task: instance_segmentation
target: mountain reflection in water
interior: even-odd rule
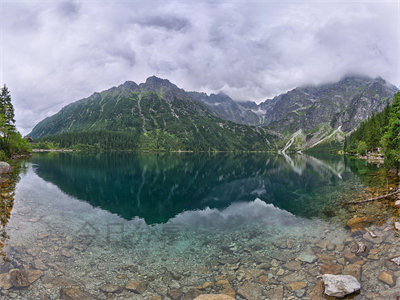
[[[324,217],[324,208],[337,204],[337,185],[354,177],[357,168],[351,167],[343,156],[328,156],[323,159],[302,155],[287,156],[262,153],[252,154],[229,154],[225,153],[213,154],[204,153],[200,154],[177,153],[163,154],[107,153],[97,155],[76,153],[42,153],[33,155],[32,161],[35,172],[43,179],[54,184],[67,194],[118,215],[128,220],[138,217],[144,219],[147,224],[164,223],[182,212],[200,210],[207,207],[222,209],[235,202],[249,202],[258,199],[303,218]]]

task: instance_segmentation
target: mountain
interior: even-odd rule
[[[391,100],[397,88],[381,78],[372,78],[361,76],[348,76],[337,82],[314,86],[307,86],[294,89],[288,92],[267,100],[259,104],[252,102],[236,102],[225,95],[209,95],[201,94],[195,95],[197,100],[205,104],[215,112],[216,116],[239,123],[263,126],[268,126],[269,129],[285,135],[288,143],[295,133],[296,137],[290,146],[298,150],[310,148],[337,141],[341,142],[346,134],[355,129],[361,122],[369,117],[374,112],[378,112],[383,110],[387,102]]]
[[[109,149],[172,150],[194,151],[199,150],[267,150],[273,147],[275,137],[264,128],[238,124],[221,119],[205,105],[193,99],[191,95],[165,79],[161,79],[154,76],[148,78],[145,83],[138,84],[128,81],[121,85],[99,93],[95,93],[89,97],[75,102],[63,108],[56,114],[43,120],[35,126],[29,135],[33,138],[55,142],[64,147],[71,147],[80,144]]]
[[[217,116],[225,120],[228,120],[236,123],[250,125],[259,125],[264,123],[263,113],[264,115],[266,111],[260,111],[257,104],[254,102],[243,102],[235,101],[227,95],[223,93],[214,94],[208,95],[206,93],[190,92],[189,93],[194,99],[204,104],[212,110],[215,114]]]

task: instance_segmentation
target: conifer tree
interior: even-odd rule
[[[14,109],[11,100],[11,96],[7,87],[4,85],[0,93],[0,115],[2,116],[4,124],[4,135],[5,139],[10,133],[15,131],[15,120]]]

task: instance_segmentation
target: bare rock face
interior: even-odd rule
[[[323,280],[325,287],[325,293],[327,296],[331,296],[339,298],[342,298],[348,295],[360,290],[361,286],[357,279],[353,276],[349,275],[339,275],[323,274]]]
[[[0,174],[7,174],[11,172],[11,167],[8,163],[1,161],[0,162]]]

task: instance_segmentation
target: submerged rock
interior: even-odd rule
[[[11,269],[9,273],[10,277],[10,281],[13,287],[20,288],[29,286],[30,283],[29,282],[27,277],[25,273],[18,269]]]
[[[221,294],[203,294],[198,296],[193,300],[233,300],[236,299],[232,297],[227,295]]]
[[[100,289],[102,292],[109,293],[116,293],[121,291],[121,287],[119,286],[108,284],[101,286]]]
[[[181,299],[182,295],[183,297],[183,293],[180,289],[176,288],[171,288],[173,289],[168,290],[167,296],[173,300],[176,300]]]
[[[396,265],[400,266],[400,256],[396,257],[395,257],[390,260],[396,264]]]
[[[25,271],[28,279],[29,284],[31,284],[40,278],[44,274],[41,270],[37,270],[29,269]]]
[[[0,274],[0,288],[3,290],[7,290],[11,288],[12,286],[11,282],[10,281],[10,275],[7,273],[2,273],[4,274]]]
[[[82,291],[81,289],[77,288],[61,288],[60,291],[60,296],[62,300],[89,300],[94,298],[90,296],[90,295]]]
[[[273,286],[269,291],[265,291],[264,294],[266,296],[270,299],[273,300],[279,300],[283,299],[284,290],[283,286]]]
[[[297,281],[299,282],[294,282],[287,284],[288,289],[293,292],[294,291],[300,290],[305,288],[307,285],[307,283],[303,281]]]
[[[147,287],[145,283],[141,281],[137,280],[132,280],[128,282],[125,287],[127,290],[132,291],[139,294],[144,293]]]
[[[305,251],[303,254],[302,252],[298,258],[300,261],[305,262],[310,264],[315,262],[318,258],[317,256],[309,253],[305,253]]]
[[[262,288],[254,284],[250,283],[246,283],[239,287],[237,294],[244,298],[249,300],[256,299],[260,299],[262,294]]]
[[[347,222],[347,226],[351,229],[358,229],[362,228],[366,225],[371,222],[371,218],[369,217],[354,217]]]
[[[341,298],[360,290],[361,286],[357,279],[353,276],[349,275],[339,275],[323,274],[323,280],[325,287],[325,295]]]
[[[389,285],[390,286],[394,285],[395,282],[394,281],[393,275],[391,273],[384,271],[383,272],[382,271],[378,277],[379,280]]]
[[[400,231],[400,222],[395,222],[394,225],[395,229]]]

